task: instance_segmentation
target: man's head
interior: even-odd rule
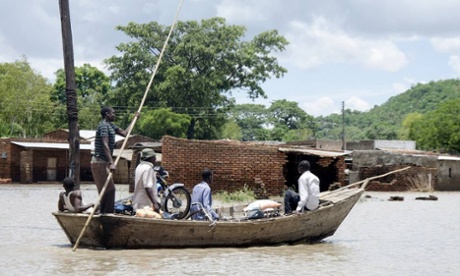
[[[140,157],[142,161],[149,161],[147,162],[155,163],[156,159],[156,154],[154,150],[150,148],[146,148],[141,151],[141,155]]]
[[[75,186],[75,182],[73,178],[71,177],[67,177],[62,181],[64,189],[67,190],[73,190]]]
[[[206,168],[202,171],[202,177],[203,181],[207,182],[209,185],[212,181],[213,177],[213,173],[210,169]]]
[[[309,161],[305,160],[304,160],[299,163],[298,168],[299,173],[303,173],[303,172],[311,170],[310,169],[310,165]]]
[[[115,120],[115,112],[113,108],[107,106],[103,106],[105,107],[102,107],[100,113],[103,119],[104,119],[111,122]]]

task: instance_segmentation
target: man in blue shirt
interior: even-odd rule
[[[191,207],[191,213],[195,213],[192,217],[193,220],[205,220],[207,219],[206,215],[202,212],[198,212],[196,211],[201,210],[199,204],[193,204],[196,203],[200,203],[205,210],[209,213],[213,220],[218,220],[219,216],[212,208],[212,198],[211,189],[209,185],[211,185],[213,178],[213,172],[209,169],[205,168],[202,173],[202,181],[194,187],[192,194]]]

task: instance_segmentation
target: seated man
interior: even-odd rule
[[[66,211],[74,213],[81,213],[85,211],[90,212],[88,209],[94,207],[94,204],[92,203],[86,205],[83,203],[81,191],[79,190],[75,190],[75,184],[74,179],[70,177],[67,177],[62,181],[65,192],[61,192],[59,196],[58,207],[59,211]]]
[[[317,208],[319,204],[319,200],[320,186],[319,178],[310,172],[310,163],[306,160],[302,160],[298,166],[298,170],[301,175],[298,180],[298,195],[293,189],[288,189],[285,194],[284,202],[285,206],[285,215],[293,213],[300,213],[306,210],[313,210]]]
[[[206,220],[206,216],[203,212],[199,212],[200,208],[200,203],[204,209],[208,212],[213,220],[218,220],[219,216],[212,208],[212,198],[211,189],[209,185],[212,183],[213,177],[213,172],[209,169],[205,169],[202,173],[202,181],[193,188],[191,203],[191,208],[190,212],[195,214],[192,215],[192,220]]]
[[[133,198],[133,206],[134,212],[145,207],[152,207],[155,212],[160,213],[160,207],[157,190],[157,180],[156,173],[154,167],[156,160],[156,154],[154,150],[149,148],[144,148],[141,152],[140,158],[141,160],[135,171],[135,188]]]

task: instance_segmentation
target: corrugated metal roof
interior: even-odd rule
[[[29,149],[69,149],[69,144],[65,143],[59,143],[37,142],[17,142],[13,141],[10,143]],[[120,157],[128,160],[131,160],[133,152],[133,150],[129,149],[124,149]],[[90,144],[80,144],[80,150],[93,150],[93,146]],[[120,149],[114,149],[114,156],[118,156],[120,153]],[[157,160],[161,162],[161,154],[157,154]]]
[[[25,148],[32,149],[69,149],[69,144],[67,143],[59,143],[39,142],[21,142],[11,141],[11,143]],[[92,150],[92,145],[88,144],[80,144],[80,150]]]
[[[324,157],[337,157],[347,155],[353,152],[349,151],[341,152],[339,152],[320,150],[307,148],[289,147],[280,147],[279,150],[283,152],[292,152],[303,153]]]

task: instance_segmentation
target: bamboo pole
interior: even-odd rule
[[[174,20],[167,37],[164,43],[158,59],[153,73],[147,86],[143,97],[137,112],[137,116],[134,117],[128,129],[126,137],[130,137],[129,136],[137,120],[140,113],[145,102],[149,91],[160,64],[167,45],[171,35],[177,22],[178,16],[184,0],[181,0],[177,9],[176,14]],[[95,212],[100,203],[100,201],[104,193],[113,174],[110,172],[106,180],[102,190],[96,203],[81,232],[72,250],[75,251],[78,247],[79,243]],[[123,151],[126,145],[128,139],[124,139],[120,152],[124,152]],[[121,156],[121,154],[119,154],[116,159],[114,163],[115,167],[116,167]]]

